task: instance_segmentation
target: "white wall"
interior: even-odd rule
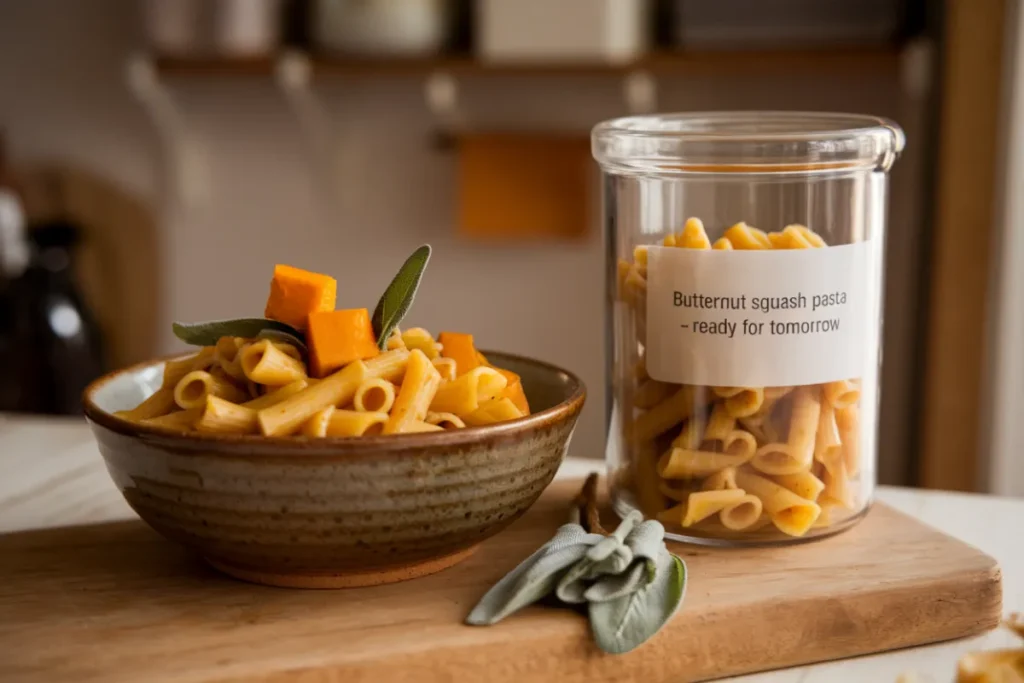
[[[335,189],[336,210],[320,202],[301,133],[280,93],[270,81],[252,78],[176,84],[174,92],[210,159],[212,202],[185,213],[165,215],[161,235],[165,265],[161,352],[176,348],[168,322],[260,313],[272,263],[284,262],[337,275],[342,305],[370,307],[406,254],[423,241],[435,246],[435,258],[410,321],[430,328],[472,330],[482,345],[537,356],[579,372],[591,391],[573,448],[575,455],[601,457],[603,450],[603,242],[597,225],[585,243],[550,246],[492,247],[463,243],[452,233],[453,157],[428,148],[431,121],[422,100],[422,83],[415,79],[341,82],[321,86],[339,125],[341,181]],[[145,115],[123,85],[124,59],[139,43],[132,0],[8,0],[0,4],[0,125],[6,127],[16,159],[52,158],[89,167],[160,207],[163,169],[160,147]],[[772,108],[851,109],[906,119],[896,74],[865,75],[854,69],[843,74],[730,77],[727,84],[711,76],[663,83],[661,109]],[[578,80],[493,82],[485,79],[466,86],[466,108],[475,127],[528,127],[535,122],[586,131],[594,121],[622,113],[618,83],[610,77]],[[913,211],[898,181],[893,193],[904,241],[912,239]],[[903,418],[883,406],[882,414],[899,426]],[[899,444],[894,444],[891,470],[899,472]]]

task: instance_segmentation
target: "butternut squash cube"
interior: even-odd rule
[[[380,352],[377,346],[368,310],[364,308],[342,310],[320,311],[309,314],[308,321],[307,340],[310,359],[310,373],[317,378],[322,378],[334,373],[353,361],[364,360],[377,356]]]
[[[310,313],[334,310],[337,286],[335,278],[285,265],[277,264],[275,268],[270,291],[265,310],[265,317],[286,323],[300,330],[305,330]]]

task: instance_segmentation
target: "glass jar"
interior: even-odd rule
[[[887,172],[904,145],[903,133],[896,124],[876,117],[828,113],[739,112],[675,114],[621,118],[597,125],[592,134],[593,152],[602,169],[607,243],[610,425],[607,457],[614,508],[622,516],[635,509],[661,521],[672,539],[715,545],[785,543],[829,535],[854,525],[870,507],[876,476],[876,439]]]

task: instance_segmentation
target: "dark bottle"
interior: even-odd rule
[[[30,373],[21,373],[22,381],[33,384],[22,392],[26,400],[23,410],[52,414],[79,414],[81,410],[81,394],[89,382],[102,374],[104,367],[101,334],[97,324],[78,291],[73,279],[73,252],[79,238],[79,232],[75,225],[65,221],[53,221],[30,229],[28,234],[32,249],[30,264],[24,275],[12,284],[17,310],[20,346]]]

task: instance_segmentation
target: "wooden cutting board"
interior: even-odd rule
[[[663,631],[639,649],[624,655],[604,655],[591,644],[586,618],[566,609],[532,607],[493,627],[468,627],[461,622],[484,591],[549,537],[565,518],[568,502],[579,489],[580,481],[555,483],[528,514],[462,564],[435,575],[400,584],[335,591],[301,591],[248,585],[223,577],[137,521],[0,535],[0,680],[26,682],[92,681],[320,683],[404,681],[575,682],[636,680],[649,683],[697,680],[852,656],[968,636],[997,626],[1001,611],[1000,570],[992,557],[880,504],[854,530],[826,540],[786,548],[723,550],[672,545],[687,562],[690,580],[683,609]]]

